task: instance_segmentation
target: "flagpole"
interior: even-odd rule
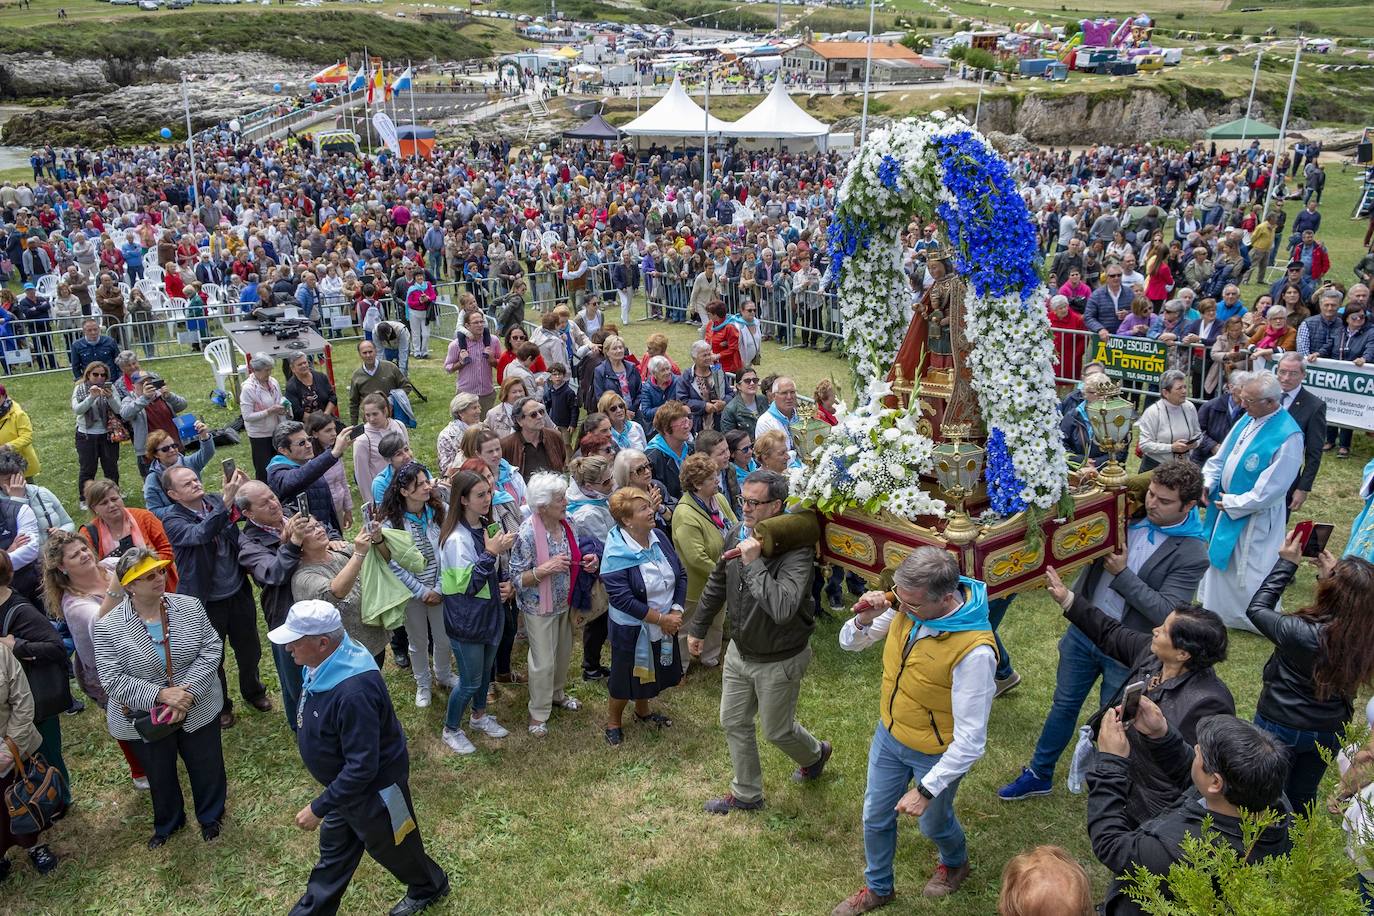
[[[1282,120],[1272,159],[1270,175],[1262,218],[1267,218],[1270,204],[1273,198],[1280,154],[1286,137],[1286,131],[1294,93],[1303,43],[1303,38],[1299,33]]]
[[[1242,131],[1239,143],[1243,146],[1246,139],[1246,134],[1251,116],[1253,101],[1256,90],[1262,56],[1262,48],[1257,50],[1256,58],[1253,77],[1245,114],[1245,119],[1242,123]]]
[[[370,56],[365,45],[363,66],[364,78],[364,84],[362,88],[365,113],[364,120],[366,131],[367,145],[370,153],[376,148],[373,138],[373,129],[371,120],[370,97],[372,93],[372,77]]]
[[[708,220],[709,200],[710,163],[709,144],[709,109],[711,74],[708,64],[705,75],[705,103],[703,127],[703,178],[702,182],[703,202],[702,221]]]
[[[871,82],[871,71],[873,32],[875,21],[875,8],[876,0],[870,0],[870,16],[867,40],[866,59],[862,100],[862,107],[859,145],[862,146],[866,139],[866,135],[869,100],[869,94]]]
[[[188,92],[185,74],[181,73],[181,80],[187,135],[187,147],[190,157],[190,164],[192,183],[192,205],[194,211],[198,206],[198,200],[199,190],[191,121]]]
[[[409,95],[412,120],[411,126],[412,132],[412,146],[415,160],[419,159],[419,148],[416,119],[416,113],[413,88],[416,74],[411,69],[411,62],[408,58],[407,71],[409,74]]]

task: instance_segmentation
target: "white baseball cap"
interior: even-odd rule
[[[334,632],[342,627],[341,617],[337,608],[325,600],[312,599],[295,602],[290,608],[285,622],[268,633],[269,641],[279,645],[284,645],[308,636],[318,636]]]

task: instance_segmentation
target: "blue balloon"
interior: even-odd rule
[[[160,136],[165,140],[169,140],[173,137],[172,129],[165,127],[160,130]]]
[[[282,87],[280,83],[275,83],[273,86],[273,91],[279,93],[282,91]]]
[[[318,83],[315,81],[311,81],[309,84],[309,89],[313,91],[318,88]]]

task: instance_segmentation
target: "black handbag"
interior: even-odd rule
[[[144,741],[150,743],[158,741],[171,735],[181,728],[181,722],[172,721],[174,709],[166,704],[155,703],[152,710],[125,711],[135,728]],[[170,628],[164,600],[161,610],[166,681],[168,687],[173,686],[173,669],[170,646]]]
[[[7,736],[3,739],[13,759],[13,782],[4,792],[4,802],[10,822],[9,833],[17,835],[31,835],[41,833],[65,813],[66,806],[62,801],[65,782],[60,771],[47,763],[41,755],[35,754],[25,758],[15,741]]]

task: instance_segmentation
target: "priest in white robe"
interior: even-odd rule
[[[1207,519],[1209,565],[1198,588],[1198,601],[1219,615],[1229,627],[1255,631],[1245,614],[1246,607],[1273,566],[1286,535],[1286,495],[1303,464],[1303,430],[1281,406],[1283,391],[1276,377],[1268,372],[1234,373],[1231,379],[1246,413],[1232,429],[1217,452],[1204,464],[1203,475],[1208,504]]]

